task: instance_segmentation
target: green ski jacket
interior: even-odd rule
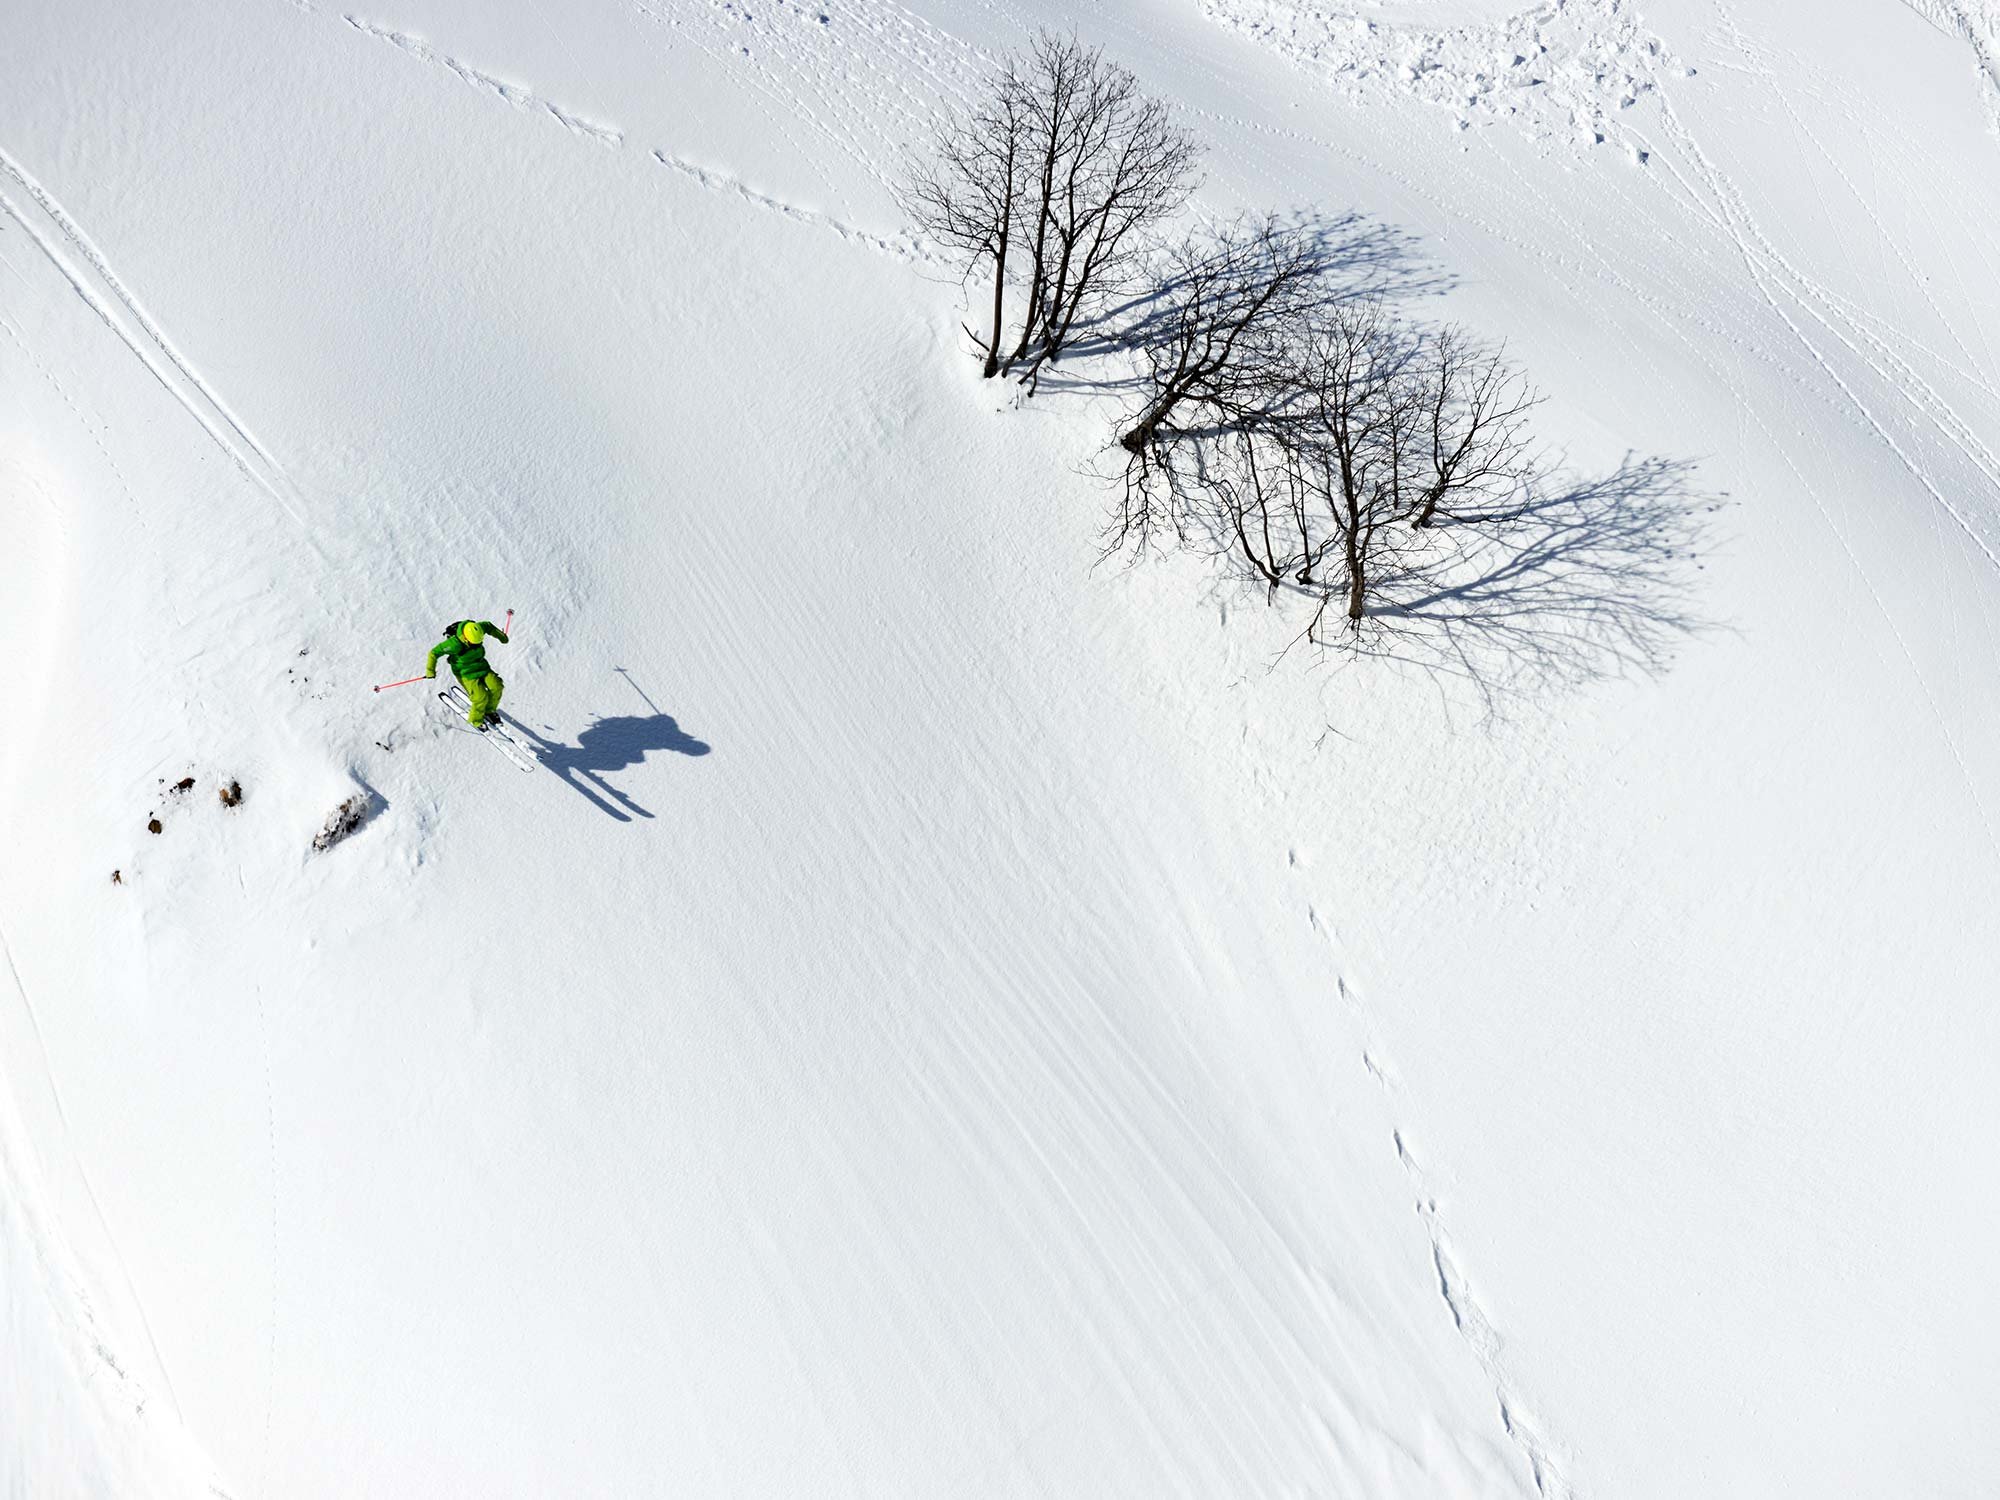
[[[475,646],[466,643],[459,633],[466,621],[458,621],[448,627],[446,638],[431,649],[427,661],[426,674],[433,672],[439,658],[443,656],[460,682],[468,682],[480,679],[493,671],[486,658],[484,644]],[[478,621],[481,632],[506,644],[509,638],[506,633],[490,622]]]

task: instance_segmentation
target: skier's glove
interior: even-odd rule
[[[435,668],[431,668],[423,675],[428,679],[434,679],[436,676]]]

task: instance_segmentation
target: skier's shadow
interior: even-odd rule
[[[574,746],[538,735],[517,720],[508,720],[512,727],[531,741],[539,761],[606,814],[622,822],[655,815],[604,779],[606,774],[640,765],[650,751],[661,750],[694,757],[710,754],[710,745],[682,731],[673,717],[655,710],[651,715],[601,717],[580,732]],[[641,690],[640,697],[652,706]]]

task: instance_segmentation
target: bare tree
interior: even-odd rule
[[[1229,431],[1267,433],[1291,395],[1284,330],[1327,293],[1328,243],[1316,230],[1266,217],[1192,237],[1169,252],[1149,298],[1157,309],[1138,332],[1143,404],[1118,442],[1127,455],[1121,509],[1112,531],[1112,547],[1146,543],[1164,526],[1186,541],[1188,485],[1200,485],[1203,472],[1230,467],[1209,439]],[[1175,450],[1192,439],[1201,439],[1178,458]]]
[[[1035,363],[1058,359],[1080,317],[1129,287],[1142,263],[1147,231],[1180,210],[1193,189],[1199,149],[1161,102],[1144,98],[1132,73],[1075,41],[1043,33],[1037,38],[1028,63],[1028,85],[1048,106],[1037,119],[1050,169],[1042,176],[1036,286],[1015,358],[1020,359],[1039,341]]]
[[[1260,355],[1265,367],[1233,388],[1258,392],[1256,404],[1207,429],[1181,433],[1179,441],[1162,446],[1164,491],[1178,511],[1175,533],[1185,541],[1202,535],[1213,549],[1229,553],[1275,596],[1282,591],[1304,596],[1313,606],[1306,633],[1316,639],[1327,611],[1339,607],[1350,621],[1362,618],[1374,579],[1421,538],[1408,526],[1423,478],[1418,449],[1426,397],[1421,344],[1403,335],[1373,300],[1302,312],[1289,319]]]
[[[1132,285],[1144,261],[1149,232],[1181,208],[1192,190],[1198,149],[1162,103],[1144,98],[1133,75],[1077,39],[1044,31],[991,81],[987,100],[968,116],[941,123],[929,159],[911,162],[899,200],[919,232],[965,257],[968,278],[990,265],[993,276],[992,332],[981,341],[987,378],[1027,361],[1026,379],[1062,353],[1075,328]],[[1010,274],[1025,285],[1019,328],[1008,349],[1004,311]]]
[[[1428,448],[1431,471],[1411,524],[1430,527],[1440,515],[1452,516],[1446,504],[1473,501],[1488,504],[1517,490],[1533,469],[1526,420],[1541,398],[1505,362],[1502,350],[1479,347],[1457,329],[1445,328],[1431,337],[1429,387],[1420,433]]]
[[[1022,231],[1024,170],[1031,150],[1029,96],[1011,62],[991,82],[986,101],[966,117],[941,121],[932,145],[932,159],[910,161],[899,196],[900,205],[920,233],[964,257],[968,282],[988,263],[992,275],[991,332],[983,341],[983,376],[991,379],[999,370],[1010,252]]]
[[[1041,320],[1049,272],[1052,220],[1049,207],[1063,187],[1067,164],[1075,158],[1079,125],[1077,101],[1093,56],[1072,36],[1065,39],[1045,30],[1037,32],[1026,60],[1010,69],[1019,84],[1030,143],[1027,154],[1029,175],[1023,187],[1027,213],[1032,219],[1025,311],[1017,344],[1005,362],[1008,369],[1025,357]]]
[[[1269,592],[1298,596],[1312,606],[1304,635],[1323,644],[1328,614],[1357,626],[1387,587],[1422,574],[1441,546],[1437,521],[1495,522],[1505,517],[1462,510],[1472,499],[1489,505],[1520,489],[1532,475],[1524,423],[1535,399],[1497,352],[1483,349],[1457,330],[1415,331],[1393,318],[1378,298],[1313,303],[1295,299],[1225,358],[1220,372],[1184,396],[1207,420],[1157,431],[1128,466],[1124,503],[1111,526],[1113,545],[1142,540],[1168,524],[1176,541],[1228,556]]]
[[[1294,398],[1285,428],[1296,451],[1307,498],[1338,546],[1344,570],[1346,619],[1358,622],[1365,613],[1371,582],[1409,545],[1407,524],[1418,501],[1420,479],[1419,421],[1431,398],[1424,347],[1398,329],[1373,300],[1310,313],[1297,320],[1285,352],[1293,359]],[[1308,631],[1314,634],[1333,595],[1322,583],[1321,604]]]
[[[940,124],[926,158],[911,161],[898,199],[919,233],[960,256],[967,285],[990,275],[990,320],[979,344],[986,378],[1018,370],[1030,390],[1067,351],[1137,350],[1137,407],[1117,437],[1124,456],[1122,499],[1108,527],[1108,552],[1165,541],[1206,551],[1306,616],[1299,638],[1359,655],[1419,662],[1478,682],[1576,680],[1601,671],[1660,668],[1675,640],[1701,625],[1684,604],[1679,567],[1705,543],[1700,503],[1683,464],[1633,460],[1605,479],[1557,486],[1529,431],[1539,397],[1503,353],[1454,328],[1420,329],[1397,320],[1383,300],[1439,288],[1397,231],[1358,218],[1244,219],[1161,247],[1156,231],[1185,206],[1195,183],[1198,149],[1163,104],[1143,96],[1133,75],[1072,36],[1043,31],[992,77],[979,107]]]
[[[1170,420],[1185,407],[1205,422],[1242,416],[1268,392],[1274,367],[1274,341],[1283,325],[1322,297],[1329,264],[1324,241],[1313,229],[1266,217],[1189,239],[1171,252],[1154,290],[1162,309],[1141,340],[1146,396],[1143,408],[1119,441],[1127,453],[1141,459],[1174,431]]]

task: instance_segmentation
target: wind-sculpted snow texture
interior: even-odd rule
[[[1993,891],[2000,888],[2000,119],[1991,4],[1423,0],[1377,5],[671,0],[244,0],[145,8],[84,1],[10,15],[0,61],[0,1389],[0,1494],[114,1496],[1551,1496],[1989,1495],[1999,1483],[2000,1296],[1979,1268],[2000,1229]],[[1292,620],[1182,558],[1099,568],[1105,450],[1128,395],[1116,355],[1071,362],[1034,395],[974,380],[955,270],[900,222],[891,194],[905,153],[1038,25],[1078,26],[1209,145],[1198,214],[1290,210],[1369,228],[1409,306],[1506,345],[1542,389],[1560,525],[1441,600],[1443,635],[1377,638],[1336,671],[1302,658]],[[512,609],[510,644],[489,646],[528,775],[403,686],[447,621]],[[1655,526],[1642,569],[1613,573],[1634,515]],[[315,853],[329,807],[367,815]]]

